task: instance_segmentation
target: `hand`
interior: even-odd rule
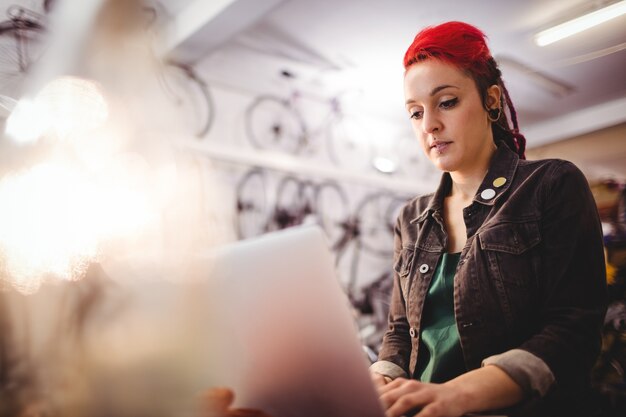
[[[398,378],[393,381],[379,388],[380,398],[386,410],[387,417],[399,417],[405,415],[419,417],[460,417],[467,411],[462,407],[463,398],[461,393],[456,387],[443,384],[436,384],[424,383],[414,380],[408,380],[404,378]]]
[[[230,407],[234,399],[234,393],[229,388],[213,388],[204,393],[202,400],[203,404],[201,416],[204,417],[272,417],[267,414],[259,410],[249,409],[234,409]]]
[[[376,388],[378,389],[384,386],[393,380],[387,376],[381,374],[376,372],[370,372],[370,376],[373,383]]]

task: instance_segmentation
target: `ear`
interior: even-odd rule
[[[496,109],[501,107],[501,88],[497,85],[492,85],[487,89],[486,94],[486,104],[487,110],[492,109]]]

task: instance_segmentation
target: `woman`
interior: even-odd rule
[[[572,163],[559,160],[525,161],[525,139],[518,131],[516,113],[497,66],[488,49],[483,32],[462,22],[448,22],[419,32],[404,57],[406,109],[419,142],[431,162],[444,173],[436,193],[411,200],[400,213],[395,230],[395,277],[388,326],[378,360],[370,370],[389,416],[460,416],[468,412],[509,408],[507,414],[551,416],[589,415],[587,396],[588,375],[600,348],[600,329],[605,309],[605,276],[601,229],[594,201],[584,176]],[[509,128],[507,110],[514,126]]]

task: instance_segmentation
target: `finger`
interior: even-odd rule
[[[388,377],[389,376],[381,375],[380,378],[373,377],[376,379],[373,379],[374,383],[374,387],[376,388],[376,393],[377,391],[380,396],[380,389],[386,385],[387,385],[393,381],[394,380]]]
[[[414,415],[414,417],[436,417],[451,416],[450,414],[446,414],[443,408],[440,403],[431,403],[423,408],[420,412]],[[461,416],[458,413],[457,416]]]
[[[386,415],[389,417],[398,417],[406,415],[415,415],[423,407],[427,406],[433,400],[432,393],[426,390],[422,390],[417,392],[410,392],[400,396],[387,410]]]
[[[378,389],[379,396],[400,386],[408,382],[412,381],[405,378],[400,377],[384,385]],[[419,381],[414,381],[417,382]]]
[[[400,384],[394,388],[386,392],[380,396],[380,400],[386,408],[389,408],[403,397],[407,395],[422,391],[425,385],[418,381],[412,380],[410,381],[406,381]]]
[[[234,399],[234,395],[231,389],[225,388],[213,388],[206,391],[203,395],[203,405],[207,411],[209,416],[218,416],[225,415],[229,407],[232,403]]]

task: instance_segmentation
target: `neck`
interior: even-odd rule
[[[485,150],[487,151],[470,167],[466,169],[450,172],[452,183],[452,187],[450,196],[464,200],[472,200],[488,171],[491,159],[497,148],[495,145],[491,148]]]
[[[454,172],[455,173],[450,173],[452,180],[452,186],[450,196],[464,200],[471,201],[478,190],[487,171],[483,171],[481,174],[473,175],[465,175]]]

